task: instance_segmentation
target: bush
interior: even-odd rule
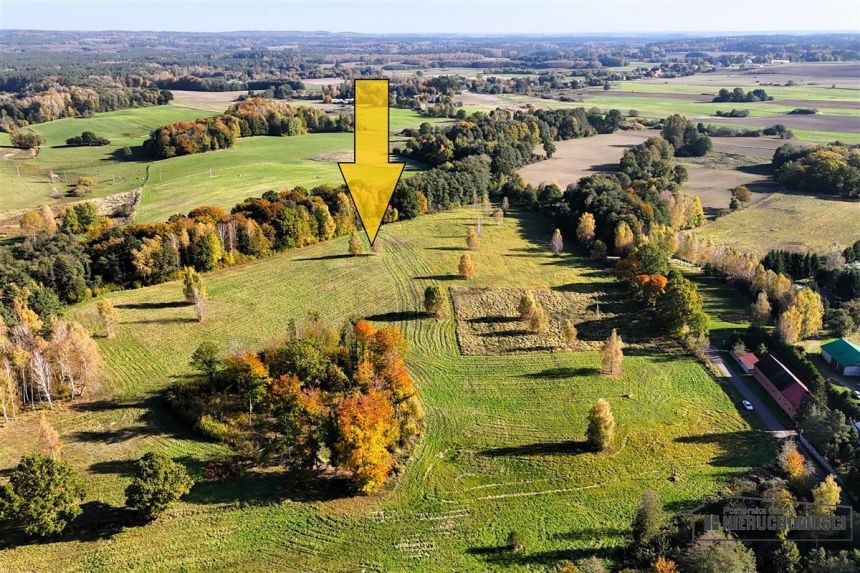
[[[45,140],[42,136],[30,130],[25,130],[19,129],[14,131],[10,135],[10,141],[13,147],[24,149],[32,149],[44,144]]]
[[[72,146],[104,146],[110,144],[110,140],[106,138],[96,136],[93,132],[85,131],[79,136],[74,136],[67,139],[65,144]]]
[[[44,537],[61,533],[65,529],[69,522],[81,513],[80,503],[84,496],[83,482],[77,471],[69,464],[35,452],[24,457],[12,472],[8,484],[0,488],[0,514],[11,520],[26,534]]]
[[[152,520],[164,512],[171,504],[190,492],[193,482],[184,466],[175,462],[163,454],[150,452],[146,454],[137,462],[134,480],[126,489],[126,502],[128,507],[137,511],[147,519]]]

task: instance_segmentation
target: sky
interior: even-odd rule
[[[74,0],[0,0],[0,29],[207,31],[320,31],[369,33],[560,34],[679,32],[794,32],[839,31],[860,33],[860,0],[538,0],[529,2],[518,0],[390,0],[370,2],[361,0],[276,1],[167,0],[108,0],[83,2]]]

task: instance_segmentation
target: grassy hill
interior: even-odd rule
[[[140,157],[140,147],[152,129],[167,123],[213,115],[215,112],[170,105],[103,113],[87,118],[69,118],[32,126],[46,141],[35,158],[27,151],[0,148],[0,218],[4,212],[81,199],[67,196],[66,192],[84,175],[95,178],[96,186],[84,199],[92,199],[143,187],[143,194],[136,221],[154,222],[205,203],[229,209],[245,197],[259,195],[267,190],[300,185],[310,187],[324,183],[342,183],[336,161],[352,161],[353,135],[348,133],[311,134],[290,138],[258,137],[241,139],[230,149],[151,162]],[[392,108],[390,126],[393,134],[426,121],[437,123],[449,120],[424,117],[410,110]],[[65,140],[86,130],[110,139],[111,145],[99,147],[67,147]],[[135,151],[138,160],[123,160],[114,155],[127,145]],[[0,133],[0,145],[9,145],[8,134]],[[48,178],[51,171],[61,177],[53,182]],[[421,166],[411,165],[405,176]]]
[[[454,276],[467,226],[474,223],[475,211],[463,209],[384,227],[384,255],[348,258],[345,238],[208,274],[208,322],[195,323],[193,309],[184,304],[179,283],[109,294],[122,322],[116,339],[98,341],[110,374],[102,393],[80,404],[59,406],[50,416],[65,441],[64,456],[88,476],[85,513],[64,541],[0,550],[0,572],[52,571],[481,571],[508,566],[514,571],[541,570],[558,560],[595,554],[607,557],[625,542],[632,515],[645,488],[655,488],[672,512],[689,508],[733,476],[774,456],[772,438],[757,430],[698,362],[672,349],[628,350],[622,379],[600,376],[597,351],[464,356],[459,352],[454,315],[440,322],[419,315],[424,286],[546,288],[573,298],[599,295],[603,320],[634,318],[639,311],[619,292],[610,272],[574,255],[552,257],[545,247],[552,229],[531,212],[507,217],[500,227],[485,223],[479,251],[473,254],[478,277],[468,282]],[[356,314],[403,328],[409,341],[408,366],[420,388],[430,427],[415,455],[381,496],[347,497],[334,488],[297,484],[277,470],[260,471],[235,482],[198,484],[190,496],[153,524],[116,531],[107,524],[120,517],[130,460],[152,449],[180,458],[198,476],[205,461],[224,453],[224,448],[195,436],[159,401],[159,390],[189,375],[188,357],[204,338],[235,347],[253,348],[285,332],[291,319],[302,320],[311,309],[334,325]],[[611,451],[596,455],[582,448],[588,409],[600,396],[610,399],[619,426]],[[0,431],[0,469],[10,467],[31,445],[38,418],[30,414]],[[514,528],[525,538],[525,551],[515,555],[498,550]],[[73,308],[70,314],[87,323],[92,320],[94,305]],[[485,320],[497,320],[501,309],[488,305]]]

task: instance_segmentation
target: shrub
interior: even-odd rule
[[[129,508],[137,511],[147,519],[152,520],[164,512],[171,504],[190,492],[193,482],[184,466],[172,460],[164,454],[149,452],[137,462],[133,481],[126,489],[126,502]]]
[[[17,129],[10,134],[10,141],[13,147],[24,149],[32,149],[44,144],[45,140],[42,136],[30,130]]]
[[[507,540],[507,546],[511,551],[516,552],[522,552],[524,549],[524,542],[523,538],[519,532],[515,531],[511,531],[508,535]]]
[[[427,313],[437,318],[441,318],[445,316],[446,312],[445,298],[442,289],[436,285],[431,285],[426,287],[424,295],[424,306]]]
[[[65,529],[69,522],[81,513],[80,503],[84,496],[83,481],[71,464],[37,453],[24,456],[11,474],[8,484],[0,487],[0,514],[4,515],[28,535],[44,537],[61,533]]]

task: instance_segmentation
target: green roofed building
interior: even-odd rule
[[[826,344],[821,347],[821,354],[822,358],[837,370],[841,374],[845,376],[860,376],[860,346],[857,345],[843,338],[840,338]]]

